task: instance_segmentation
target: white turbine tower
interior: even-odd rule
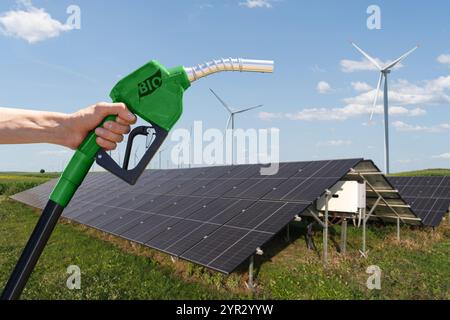
[[[380,71],[380,75],[379,80],[377,86],[376,93],[370,118],[371,122],[377,105],[379,93],[384,78],[384,113],[385,135],[385,173],[390,175],[390,158],[389,135],[389,112],[388,89],[388,76],[393,68],[407,57],[416,50],[419,46],[415,47],[397,59],[387,65],[388,66],[381,67],[379,63],[354,43],[351,44],[366,58]]]
[[[226,129],[230,129],[230,123],[231,125],[231,131],[233,138],[234,136],[235,122],[235,117],[237,114],[241,114],[249,111],[263,107],[263,105],[260,105],[235,111],[231,108],[211,89],[210,90],[213,94],[226,109],[229,113],[230,115],[227,122]],[[232,158],[232,164],[234,164],[234,140],[232,137],[231,142]]]

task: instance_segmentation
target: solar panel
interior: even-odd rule
[[[302,214],[310,205],[307,203],[286,203],[285,205],[267,219],[265,220],[255,228],[258,231],[262,231],[275,234],[285,227],[293,218],[292,214],[297,213]]]
[[[218,198],[203,206],[198,210],[189,216],[189,219],[201,221],[208,221],[221,213],[226,210],[234,206],[236,203],[234,200],[230,199]]]
[[[328,187],[333,185],[338,182],[339,178],[311,178],[302,182],[295,188],[281,199],[285,200],[298,201],[313,201],[317,199],[317,195],[322,195]]]
[[[202,240],[181,255],[181,258],[206,266],[219,256],[226,250],[240,240],[250,232],[247,230],[229,227],[224,226],[216,230],[202,239]],[[252,249],[255,251],[257,246]]]
[[[255,247],[257,248],[261,243],[265,243],[271,239],[274,235],[273,234],[256,232],[252,232],[247,234],[236,242],[223,251],[223,252],[209,262],[207,266],[212,269],[217,270],[222,272],[226,272],[227,270],[234,269],[236,265],[239,265],[255,252]]]
[[[206,224],[199,224],[199,226],[193,229],[187,233],[179,233],[176,238],[172,236],[173,241],[169,245],[165,247],[161,247],[161,251],[167,252],[175,256],[179,257],[185,252],[194,246],[214,231],[218,229],[218,225]],[[148,242],[148,246],[152,244],[153,239]],[[163,240],[165,234],[159,235]],[[154,248],[158,248],[156,245]]]
[[[221,212],[215,215],[208,220],[209,222],[214,223],[221,225],[223,225],[237,216],[238,216],[250,208],[254,203],[254,201],[248,200],[239,200],[232,205]]]
[[[110,208],[99,215],[96,216],[86,222],[86,225],[88,225],[95,228],[100,228],[100,226],[103,226],[108,224],[128,212],[126,209],[116,209]]]
[[[189,209],[194,207],[196,211],[198,207],[204,204],[204,201],[200,198],[181,196],[177,196],[170,201],[165,207],[158,211],[159,214],[169,216],[179,217],[183,217],[190,214],[193,211]],[[209,203],[209,198],[208,201]]]
[[[280,163],[278,174],[263,177],[260,165],[248,165],[166,170],[151,170],[146,172],[135,186],[128,186],[110,174],[102,173],[89,174],[64,216],[69,219],[117,236],[142,244],[225,273],[230,273],[290,222],[309,207],[318,198],[357,165],[362,159]],[[43,206],[51,189],[50,185],[42,186],[16,196],[18,200]],[[30,199],[37,191],[43,194],[40,199]]]
[[[186,236],[199,229],[203,225],[201,222],[186,220],[181,220],[164,230],[157,236],[149,240],[146,244],[156,248],[158,248],[162,251],[167,251],[172,246],[171,254],[178,256],[181,252],[176,252],[172,249],[180,240],[181,242],[182,235]],[[209,225],[211,232],[214,227],[213,225]],[[203,236],[202,234],[199,239],[194,242],[198,242]],[[192,245],[186,244],[190,247]]]
[[[445,214],[449,211],[450,203],[450,176],[444,177],[392,177],[388,179],[399,191],[402,197],[409,203],[416,214],[422,219],[422,223],[427,226],[436,227],[440,224]]]
[[[255,204],[241,213],[225,225],[229,226],[240,227],[252,229],[256,228],[261,222],[266,220],[269,217],[277,212],[281,208],[285,205],[285,203],[279,202],[266,202],[260,201]]]
[[[121,213],[117,217],[112,220],[99,225],[98,229],[117,235],[125,231],[138,221],[147,215],[141,212],[133,211],[129,211],[125,209],[118,209],[116,210]]]
[[[237,195],[238,198],[257,199],[261,198],[271,191],[276,187],[285,181],[285,179],[279,179],[273,178],[271,179],[249,179],[244,183],[238,186],[237,191],[241,190]]]
[[[204,196],[213,197],[218,197],[223,196],[223,195],[231,190],[241,182],[245,181],[246,180],[230,179],[225,179],[221,178],[208,183],[207,185],[203,184],[201,188],[197,189],[193,194]]]
[[[171,219],[167,217],[158,215],[145,215],[142,220],[137,220],[131,225],[126,230],[117,232],[119,236],[123,237],[136,242],[144,244],[156,235],[172,224]]]

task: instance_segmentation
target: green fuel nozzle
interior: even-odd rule
[[[113,102],[124,102],[130,110],[143,120],[147,122],[149,126],[138,128],[132,131],[129,137],[125,159],[129,159],[133,141],[137,135],[143,135],[151,138],[153,142],[137,166],[133,169],[128,170],[128,161],[125,161],[123,166],[119,166],[112,158],[97,145],[95,133],[91,132],[84,142],[80,146],[63,173],[50,198],[53,201],[64,207],[68,204],[95,161],[102,167],[130,184],[135,184],[173,127],[179,119],[183,110],[183,95],[193,82],[213,74],[226,71],[272,73],[274,69],[274,62],[265,60],[234,59],[229,58],[210,61],[193,67],[179,67],[168,69],[156,61],[151,61],[118,82],[112,90],[110,96]],[[104,121],[112,120],[116,117],[111,116]]]
[[[156,61],[152,61],[142,67],[121,80],[113,89],[110,96],[114,102],[122,102],[128,105],[131,110],[144,120],[156,124],[165,130],[169,132],[182,114],[182,100],[184,91],[188,89],[192,83],[200,79],[216,73],[229,71],[242,72],[249,72],[272,73],[274,69],[274,61],[241,59],[228,58],[228,59],[213,60],[193,67],[179,67],[171,69],[167,69]]]

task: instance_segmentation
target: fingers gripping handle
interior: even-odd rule
[[[95,161],[96,155],[101,148],[96,141],[97,137],[94,131],[92,131],[78,148],[67,166],[61,176],[50,197],[51,200],[63,207],[66,207],[83,181]],[[112,115],[105,118],[100,127],[107,121],[115,121],[117,117],[116,115]]]

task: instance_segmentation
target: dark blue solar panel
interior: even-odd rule
[[[450,204],[450,186],[447,186],[448,177],[393,177],[388,179],[394,187],[398,189],[403,199],[412,206],[411,207],[418,217],[422,219],[422,223],[427,226],[435,227],[439,225],[445,215],[448,211]]]

